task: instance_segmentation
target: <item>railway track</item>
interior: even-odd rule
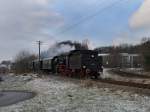
[[[150,76],[146,75],[142,75],[134,73],[127,72],[118,70],[114,69],[116,70],[112,70],[108,71],[111,72],[123,77],[127,77],[136,78],[149,78],[150,80]]]
[[[133,87],[145,89],[150,89],[150,84],[146,84],[131,82],[120,81],[108,79],[97,79],[99,80],[94,80],[98,82],[111,84],[115,85],[119,85],[124,86]]]
[[[129,81],[122,81],[121,79],[121,81],[118,79],[119,80],[115,79],[98,79],[97,81],[102,83],[106,83],[116,85],[126,86],[131,87],[139,88],[146,89],[150,89],[150,84],[146,84],[142,83],[142,80],[141,83],[135,82],[131,82],[131,80]],[[114,72],[115,74],[116,75],[128,78],[133,78],[131,79],[136,78],[140,78],[141,80],[146,79],[150,79],[150,76],[145,75],[141,75],[132,73],[128,73],[121,71],[114,69],[116,70],[108,70],[107,72],[111,74],[113,77]]]
[[[97,82],[109,84],[122,86],[131,87],[139,88],[144,89],[150,89],[150,84],[138,83],[134,82],[122,81],[110,79],[92,79]],[[72,78],[75,79],[80,79],[78,78]]]
[[[115,85],[125,86],[130,87],[132,87],[144,89],[150,89],[150,84],[146,84],[133,82],[122,81],[110,79],[94,79],[94,81],[104,83]],[[79,81],[79,78],[72,78],[74,79],[78,79]]]

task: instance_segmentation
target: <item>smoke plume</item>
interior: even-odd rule
[[[67,41],[65,41],[58,43],[58,46],[63,45],[68,45],[75,48],[75,50],[88,50],[88,45],[85,43],[75,42],[77,41],[73,42],[69,40]]]
[[[48,50],[41,53],[41,57],[44,58],[48,58],[56,56],[60,54],[66,53],[72,50],[88,50],[88,45],[84,43],[76,42],[75,40],[75,42],[69,40],[65,41],[59,42],[49,48]]]

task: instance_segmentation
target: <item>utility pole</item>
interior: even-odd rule
[[[41,47],[42,41],[39,40],[38,42],[37,40],[39,52],[38,58],[39,62],[39,74],[40,72],[40,67],[41,63],[40,65],[41,57]]]

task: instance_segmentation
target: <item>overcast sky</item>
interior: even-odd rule
[[[150,36],[149,32],[150,28],[150,0],[88,0],[0,0],[0,57],[0,61],[6,59],[13,59],[17,52],[23,49],[26,49],[36,53],[37,47],[36,42],[38,39],[46,43],[42,46],[42,50],[46,49],[57,41],[68,40],[80,40],[89,39],[94,47],[108,45],[117,45],[121,43],[138,43],[142,37]]]

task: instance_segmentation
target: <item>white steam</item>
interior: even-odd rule
[[[42,53],[42,57],[44,58],[48,58],[56,56],[63,53],[66,53],[72,50],[75,50],[74,46],[67,45],[63,45],[63,44],[58,46],[56,43],[55,45],[51,46],[48,50]]]

